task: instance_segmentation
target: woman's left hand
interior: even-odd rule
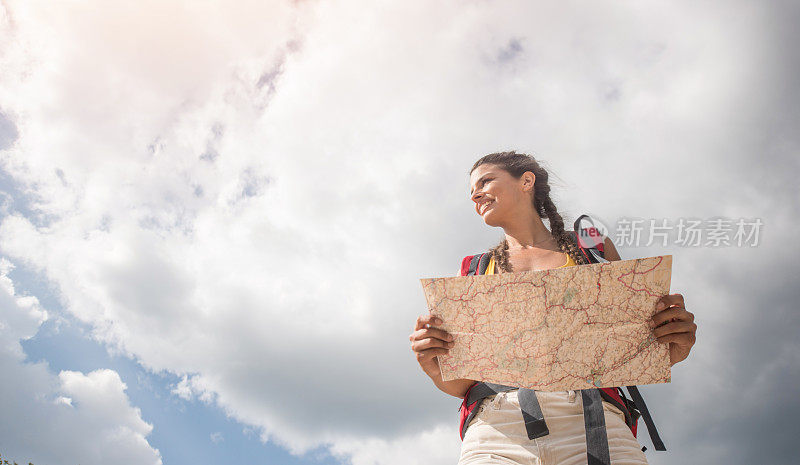
[[[653,333],[659,342],[669,343],[670,364],[673,365],[687,358],[692,347],[695,343],[697,326],[694,322],[694,315],[685,309],[684,298],[680,293],[662,296],[656,303],[657,312],[652,316],[653,326]]]

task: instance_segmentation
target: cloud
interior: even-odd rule
[[[187,400],[198,396],[298,454],[323,444],[355,463],[423,462],[405,453],[413,443],[429,456],[456,458],[445,424],[456,438],[456,400],[438,392],[418,368],[406,344],[415,317],[426,311],[418,278],[453,274],[462,257],[493,246],[501,232],[482,226],[468,202],[467,170],[482,154],[510,148],[540,156],[553,174],[555,201],[568,222],[588,209],[611,225],[617,217],[763,217],[768,233],[759,249],[621,249],[623,256],[675,253],[674,288],[689,297],[701,320],[698,348],[676,371],[672,385],[650,389],[659,425],[688,448],[727,463],[732,449],[713,450],[680,432],[687,424],[707,424],[716,414],[710,399],[694,391],[698,382],[722,398],[734,400],[734,354],[764,353],[744,345],[744,330],[767,286],[751,288],[750,301],[720,275],[745,267],[764,284],[793,222],[784,205],[796,199],[794,136],[773,140],[760,119],[775,109],[794,117],[770,92],[770,83],[785,80],[784,73],[758,52],[774,45],[765,11],[744,3],[693,6],[691,10],[668,5],[647,8],[571,5],[546,10],[526,3],[391,3],[365,8],[362,2],[343,2],[249,4],[233,9],[211,3],[185,8],[157,1],[134,9],[105,5],[90,13],[63,6],[38,11],[36,2],[9,2],[1,60],[0,97],[19,130],[17,141],[0,155],[2,169],[25,188],[37,217],[13,211],[0,223],[0,250],[44,273],[57,286],[66,310],[93,329],[93,336],[155,371],[166,370],[183,377],[172,392]],[[792,374],[792,361],[780,357],[771,366],[775,372]],[[758,377],[764,390],[774,386],[767,375],[748,371],[737,375]],[[779,337],[775,343],[784,355],[792,347]],[[755,159],[765,152],[778,166]],[[677,407],[672,399],[683,399],[694,408]],[[777,295],[776,306],[792,296]]]
[[[18,137],[18,133],[16,127],[11,119],[0,110],[0,150],[4,150],[12,146]]]
[[[454,462],[458,458],[460,445],[457,428],[453,428],[449,425],[425,425],[419,432],[391,438],[359,437],[349,440],[343,439],[336,442],[331,448],[331,453],[345,462],[354,465],[367,465],[379,463],[388,465],[444,463]]]
[[[87,374],[64,370],[56,376],[51,375],[44,363],[26,364],[19,341],[33,336],[47,316],[35,297],[17,295],[9,275],[14,266],[6,259],[0,258],[0,334],[4,342],[0,350],[0,367],[6,381],[0,385],[0,407],[4,414],[4,421],[0,423],[0,448],[5,456],[36,463],[131,464],[161,464],[160,453],[148,443],[147,438],[153,427],[142,419],[139,409],[131,406],[125,391],[126,387],[116,372],[111,370],[96,370]]]

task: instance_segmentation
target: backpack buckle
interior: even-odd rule
[[[629,411],[631,415],[632,420],[632,424],[636,424],[641,415],[640,411],[634,407],[629,407]]]

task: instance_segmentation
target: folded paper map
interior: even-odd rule
[[[575,266],[547,270],[475,276],[421,279],[430,312],[443,320],[442,328],[454,336],[455,342],[448,355],[438,356],[443,381],[464,378],[547,391],[568,390],[670,382],[669,346],[654,339],[650,325],[656,302],[670,292],[672,255],[654,257]]]

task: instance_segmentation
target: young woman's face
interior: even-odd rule
[[[516,179],[509,173],[497,165],[482,164],[470,174],[471,199],[475,204],[476,213],[484,219],[485,223],[491,226],[497,226],[503,224],[506,219],[519,212],[521,208],[531,208],[531,190],[535,177],[523,175],[520,179]]]

